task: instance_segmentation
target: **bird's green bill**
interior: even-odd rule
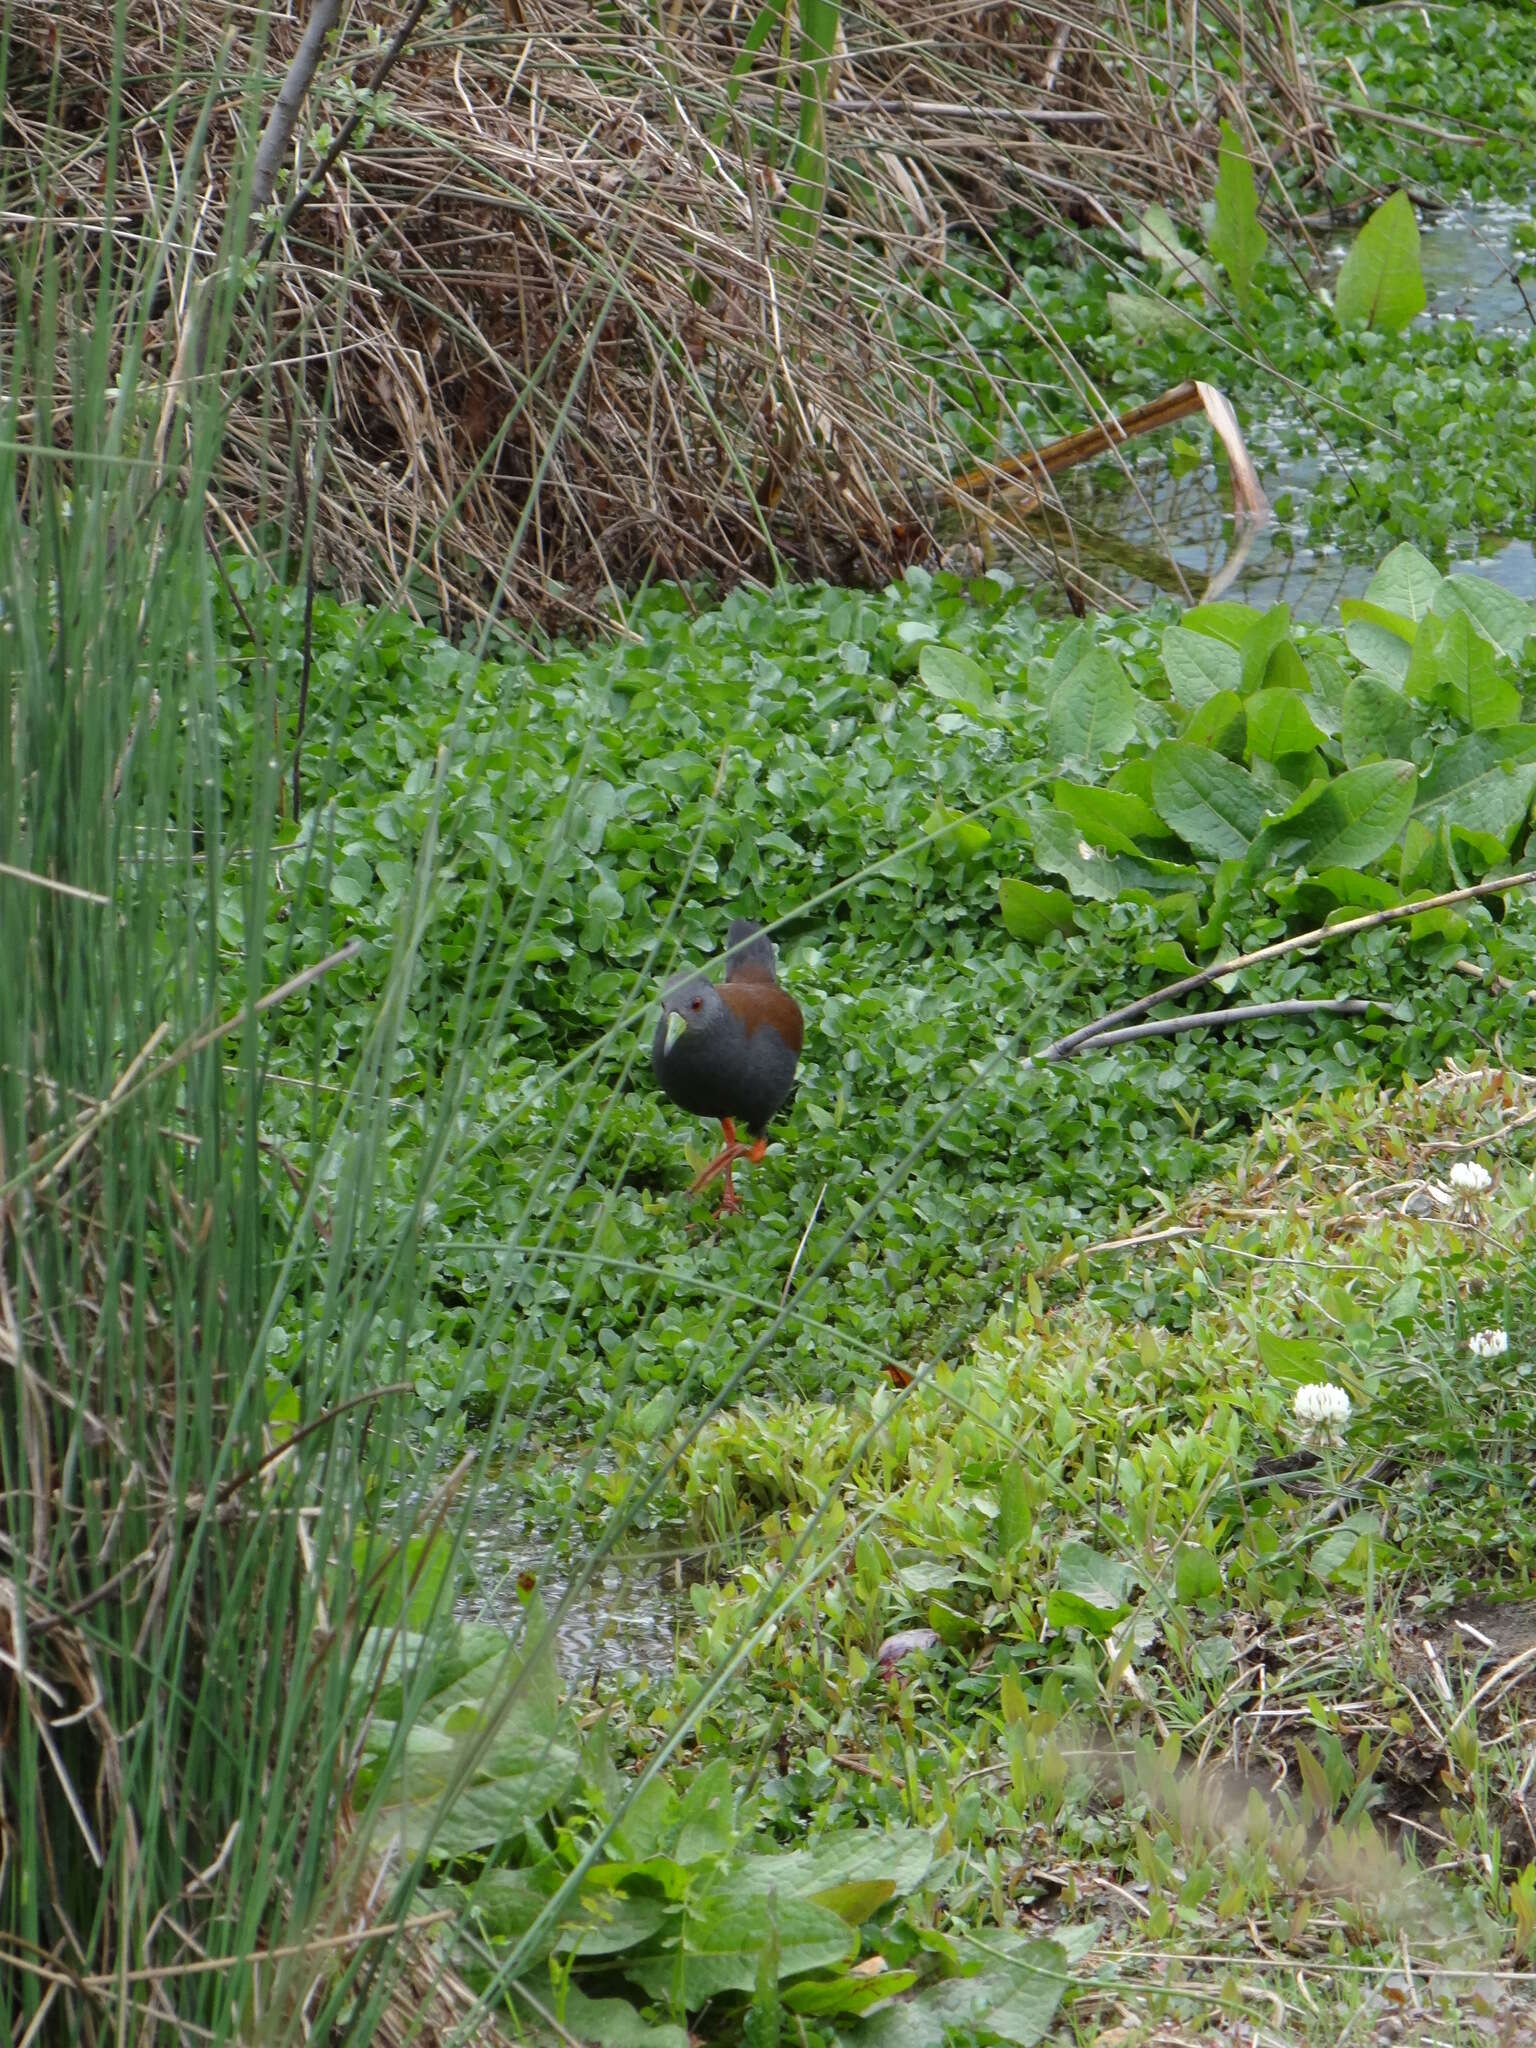
[[[676,1011],[670,1011],[667,1016],[664,1043],[664,1050],[669,1053],[678,1039],[687,1029],[686,1020],[682,1014]]]

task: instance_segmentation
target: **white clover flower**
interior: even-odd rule
[[[1086,862],[1096,860],[1098,851],[1088,842],[1084,839],[1079,839],[1077,850],[1080,859]]]
[[[1486,1167],[1476,1161],[1458,1161],[1450,1167],[1449,1178],[1451,1187],[1463,1196],[1473,1196],[1485,1194],[1492,1187],[1492,1175]]]
[[[1307,1430],[1335,1432],[1348,1422],[1352,1407],[1350,1398],[1343,1388],[1331,1383],[1311,1383],[1297,1388],[1293,1402],[1293,1409],[1297,1421]]]
[[[1509,1345],[1508,1333],[1501,1328],[1491,1328],[1472,1333],[1468,1339],[1468,1349],[1477,1357],[1489,1359],[1506,1355]]]

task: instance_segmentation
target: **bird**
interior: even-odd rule
[[[799,1006],[778,981],[775,947],[760,924],[738,917],[729,927],[725,978],[718,986],[697,973],[681,977],[667,988],[652,1047],[652,1072],[665,1095],[690,1114],[720,1120],[725,1145],[689,1186],[693,1194],[723,1175],[722,1213],[743,1207],[732,1177],[736,1160],[761,1161],[768,1147],[766,1128],[791,1095],[803,1042],[804,1020]],[[738,1120],[754,1135],[750,1145],[737,1138]]]

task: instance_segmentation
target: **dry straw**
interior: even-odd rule
[[[326,44],[277,173],[277,202],[244,260],[246,359],[200,369],[223,384],[230,430],[209,513],[222,540],[251,549],[313,533],[320,571],[351,593],[404,593],[455,624],[503,592],[514,612],[555,625],[609,610],[617,592],[648,576],[729,580],[775,568],[863,582],[934,554],[933,487],[970,465],[924,363],[896,344],[901,313],[945,269],[953,235],[1017,206],[1045,223],[1115,227],[1151,197],[1191,207],[1209,190],[1220,119],[1238,121],[1258,165],[1298,152],[1316,170],[1328,136],[1283,0],[1233,12],[1215,0],[1172,11],[1129,0],[1028,9],[895,0],[868,12],[825,10],[837,33],[819,56],[793,6],[743,62],[753,15],[734,6],[573,8],[541,0],[393,7],[357,0]],[[50,210],[87,267],[109,239],[167,272],[148,353],[169,384],[195,373],[186,328],[199,280],[238,257],[219,250],[225,213],[251,166],[315,9],[132,0],[119,52],[112,10],[22,2],[10,9],[10,205]],[[1090,422],[1111,410],[1063,357],[1065,413]],[[114,97],[128,146],[108,175]],[[932,332],[951,357],[968,348],[934,311]],[[160,161],[166,135],[184,172],[172,189]]]

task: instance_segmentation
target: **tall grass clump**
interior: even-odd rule
[[[214,481],[226,456],[227,380],[260,374],[260,310],[248,297],[243,202],[230,193],[218,237],[203,234],[213,82],[190,69],[179,81],[197,116],[157,155],[110,109],[89,145],[103,171],[103,218],[133,205],[138,232],[99,236],[70,211],[68,136],[40,119],[55,156],[27,171],[58,204],[31,209],[9,173],[0,479],[0,958],[0,1761],[0,2001],[15,2041],[297,2038],[340,2001],[360,2041],[385,2028],[404,1953],[372,1896],[375,1867],[342,1854],[362,1703],[347,1689],[366,1630],[403,1612],[406,1554],[391,1531],[405,1426],[391,1344],[417,1313],[411,1220],[374,1202],[373,1169],[388,1124],[390,1071],[434,860],[428,843],[346,1090],[317,1100],[311,1149],[296,1161],[266,1139],[270,1015],[281,1005],[319,1025],[347,945],[304,959],[289,948],[276,857],[292,754],[278,744],[277,661],[252,671],[252,745],[232,747],[211,610],[221,567],[207,537]],[[302,1327],[301,1366],[272,1383],[264,1360],[278,1316]],[[457,1995],[441,1972],[410,1999],[419,2026]],[[303,530],[280,500],[269,508],[274,532]],[[252,141],[261,79],[244,79]],[[346,1988],[366,1967],[370,1999]]]
[[[240,163],[251,163],[268,95],[265,69],[178,72],[175,104],[198,108],[153,151],[121,106],[122,34],[103,129],[81,140],[59,122],[60,81],[38,117],[51,164],[7,162],[3,426],[0,430],[0,943],[9,974],[0,1031],[0,1999],[14,2041],[496,2039],[485,1998],[506,1995],[505,1970],[476,1996],[446,1961],[456,1910],[414,1908],[439,1822],[548,1662],[505,1633],[494,1701],[450,1760],[427,1729],[436,1775],[412,1777],[413,1736],[441,1676],[459,1558],[492,1451],[506,1444],[506,1394],[483,1422],[485,1454],[439,1472],[409,1367],[433,1294],[423,1269],[435,1188],[505,1031],[531,925],[525,899],[488,894],[467,948],[434,966],[424,944],[442,884],[435,831],[455,741],[447,742],[389,944],[360,983],[348,934],[324,747],[301,759],[308,662],[266,631],[287,576],[310,577],[320,479],[301,459],[252,502],[271,554],[232,561],[222,498],[231,404],[265,392],[273,438],[283,430],[269,282],[243,191],[222,185],[219,233],[207,232],[212,124],[243,107]],[[386,1192],[388,1151],[405,1116],[422,1124],[412,1197]],[[498,1295],[461,1349],[466,1386],[477,1386],[508,1311]],[[353,661],[324,669],[331,718],[348,719],[368,629]],[[256,654],[235,671],[215,628],[220,603],[250,625]],[[82,147],[102,168],[99,217],[69,199]],[[337,1010],[347,1009],[350,1055],[340,1081],[326,1062]],[[426,1059],[433,1086],[401,1104],[401,1063]],[[271,1112],[278,1089],[307,1103],[300,1126]],[[604,1079],[571,1078],[571,1119]],[[136,231],[101,235],[98,222],[131,211]]]

